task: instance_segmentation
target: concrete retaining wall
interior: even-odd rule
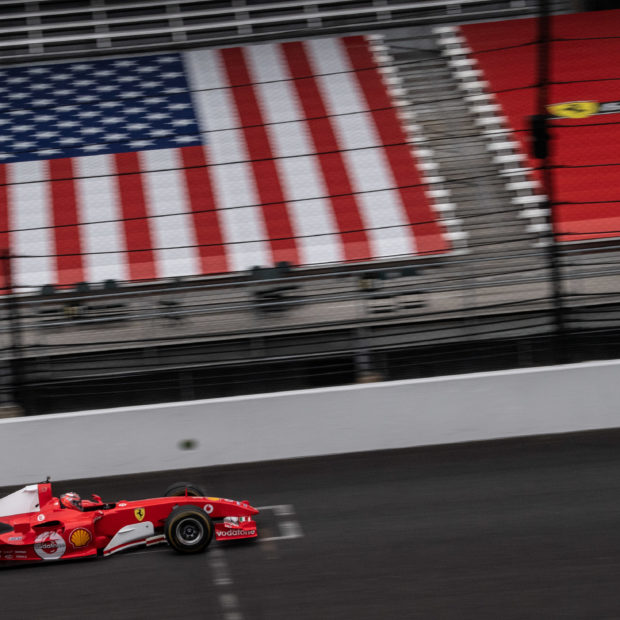
[[[620,361],[614,361],[513,371],[476,374],[221,399],[0,420],[0,486],[43,480],[48,475],[57,480],[319,455],[595,429],[620,427]]]

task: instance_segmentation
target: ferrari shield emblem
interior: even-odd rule
[[[575,101],[573,102],[569,102],[549,105],[547,109],[550,114],[556,117],[574,118],[577,119],[586,118],[597,113],[600,106],[599,102],[593,101]]]
[[[134,510],[134,512],[135,518],[140,522],[144,519],[145,515],[145,509],[143,508],[138,508]]]

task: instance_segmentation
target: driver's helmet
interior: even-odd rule
[[[82,508],[82,501],[80,497],[77,493],[73,492],[69,492],[60,496],[60,501],[61,505],[67,508],[71,508],[81,510]]]

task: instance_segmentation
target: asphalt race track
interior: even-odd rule
[[[404,450],[136,476],[57,484],[55,491],[99,492],[105,500],[130,499],[161,494],[170,482],[187,479],[203,485],[211,494],[249,500],[256,506],[268,506],[259,517],[261,542],[213,544],[205,555],[181,556],[164,546],[119,554],[106,559],[5,569],[0,572],[2,620],[62,618],[165,618],[243,620],[427,618],[619,618],[620,614],[620,431],[412,450]]]

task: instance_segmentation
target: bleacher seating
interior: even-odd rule
[[[551,163],[553,167],[555,232],[558,240],[566,242],[596,240],[620,236],[620,167],[618,144],[620,140],[620,76],[618,70],[620,59],[620,10],[553,16],[551,34],[553,40],[551,48],[552,64],[549,93],[551,124]],[[541,163],[532,157],[530,117],[537,113],[537,71],[538,35],[534,19],[463,25],[460,30],[482,74],[479,79],[488,83],[486,89],[500,106],[497,113],[506,117],[510,131],[503,139],[513,141],[525,167],[535,169]],[[534,169],[531,178],[537,180],[539,176]]]
[[[134,57],[85,60],[5,68],[2,73],[6,88],[0,95],[6,118],[0,177],[0,246],[12,248],[14,281],[18,287],[34,287],[114,280],[137,280],[243,271],[257,265],[269,266],[285,260],[293,265],[313,265],[443,253],[451,246],[428,192],[387,84],[376,65],[368,38],[354,36],[220,49],[199,49]]]

